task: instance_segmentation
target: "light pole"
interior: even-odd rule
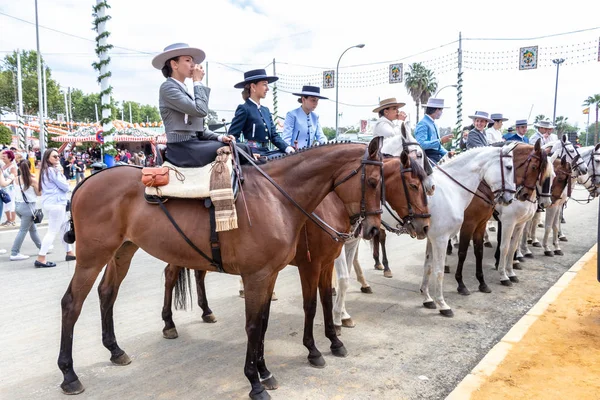
[[[352,46],[348,48],[343,52],[339,58],[337,63],[335,76],[336,100],[336,123],[335,137],[337,140],[338,134],[339,113],[338,110],[338,102],[339,80],[339,66],[341,59],[345,53],[349,50],[353,48],[362,48],[366,45],[364,44],[360,44],[358,45]]]
[[[455,84],[450,84],[452,85],[447,85],[438,90],[434,95],[433,98],[437,98],[437,96],[442,90],[446,88],[451,87],[457,88],[459,86]]]
[[[556,119],[556,114],[557,94],[558,84],[559,70],[560,64],[561,64],[566,60],[562,58],[558,59],[553,59],[552,62],[557,65],[556,81],[555,92],[554,103],[553,120],[553,124],[555,123]]]

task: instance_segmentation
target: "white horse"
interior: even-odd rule
[[[472,149],[456,156],[441,167],[434,168],[433,177],[436,183],[436,190],[430,199],[429,208],[431,216],[424,266],[424,273],[420,290],[423,297],[423,305],[430,309],[440,308],[440,313],[445,316],[453,316],[453,312],[444,300],[443,293],[443,284],[446,250],[448,239],[459,231],[464,219],[464,212],[473,199],[474,194],[482,180],[486,181],[495,194],[495,201],[504,204],[511,204],[516,189],[514,180],[513,163],[511,152],[515,145],[508,144],[503,147],[484,147]],[[435,290],[435,300],[429,295],[429,280],[434,274]]]

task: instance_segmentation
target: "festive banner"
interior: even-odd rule
[[[330,88],[334,88],[335,84],[334,78],[335,74],[335,70],[330,70],[328,71],[324,71],[323,74],[323,88],[325,89]]]
[[[401,63],[397,64],[390,64],[389,67],[389,82],[390,84],[397,83],[401,83],[403,80],[403,65],[404,64]]]
[[[532,46],[528,47],[524,47],[520,48],[519,66],[519,70],[536,69],[538,64],[538,46]]]

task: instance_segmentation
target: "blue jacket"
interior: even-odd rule
[[[437,156],[437,160],[441,159],[448,151],[442,147],[438,130],[432,118],[426,115],[416,124],[414,135],[417,141],[426,152],[430,158],[432,153]]]
[[[228,132],[235,137],[239,142],[242,133],[245,141],[270,142],[283,152],[288,146],[277,132],[270,112],[268,108],[261,105],[259,109],[255,103],[248,99],[246,102],[238,106]]]
[[[324,134],[320,124],[318,115],[312,112],[307,115],[301,107],[298,108],[287,113],[284,125],[283,139],[289,146],[294,146],[294,141],[298,141],[298,148],[310,147],[315,141],[321,144],[327,143],[327,139]]]
[[[523,142],[529,144],[529,140],[528,137],[524,136],[524,137],[519,136],[517,133],[512,133],[514,134],[506,134],[502,137],[507,141],[514,141]]]

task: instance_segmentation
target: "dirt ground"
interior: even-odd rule
[[[472,400],[515,399],[576,399],[580,400],[600,398],[600,323],[600,284],[596,279],[597,255],[586,264],[561,295],[531,327],[521,342],[515,345],[506,358],[485,384],[472,396]]]

